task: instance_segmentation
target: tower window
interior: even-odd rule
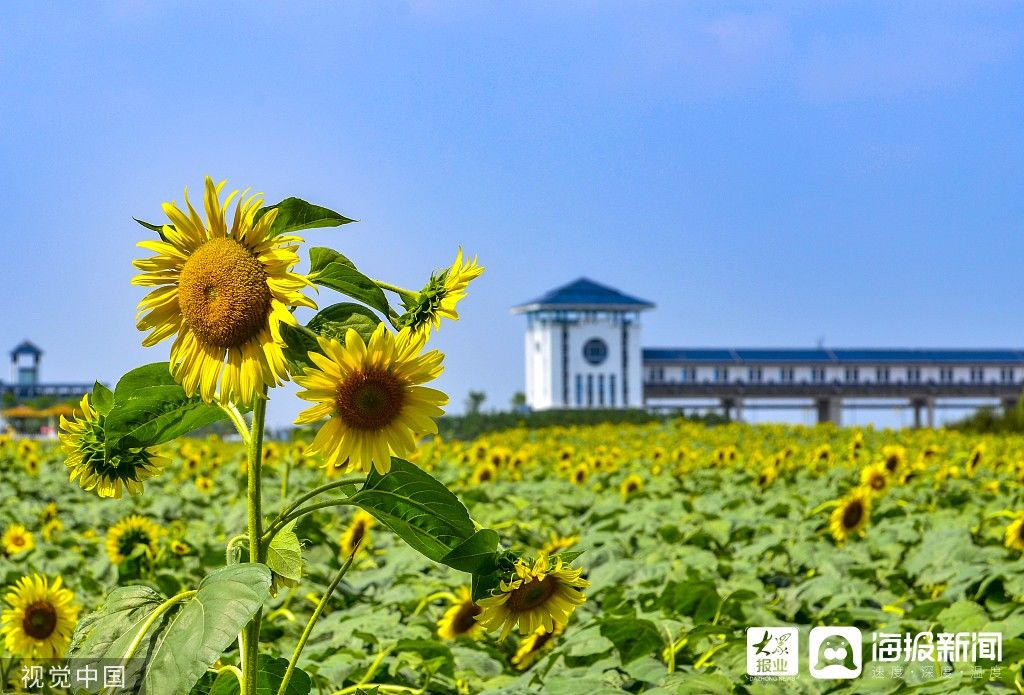
[[[605,374],[598,374],[598,387],[597,391],[598,395],[598,402],[600,406],[605,406]]]
[[[599,338],[592,338],[585,343],[583,347],[583,354],[584,358],[589,364],[597,366],[603,363],[608,355],[608,347],[606,343]]]
[[[616,407],[616,375],[613,373],[608,375],[609,389],[609,402],[611,407]]]

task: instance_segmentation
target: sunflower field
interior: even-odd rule
[[[566,624],[503,635],[483,630],[466,575],[425,558],[363,511],[324,506],[293,524],[301,570],[281,580],[263,609],[262,652],[289,654],[341,564],[355,558],[309,637],[288,693],[684,693],[775,692],[780,686],[746,677],[746,627],[796,624],[804,635],[813,625],[852,625],[876,632],[965,631],[1002,633],[1001,660],[969,666],[874,663],[866,646],[863,675],[854,681],[814,681],[803,671],[784,685],[792,692],[1021,692],[1024,655],[1024,498],[1024,438],[967,436],[947,431],[902,431],[733,425],[709,427],[677,420],[669,423],[509,430],[469,442],[429,440],[409,461],[444,482],[462,499],[474,521],[499,533],[503,545],[523,553],[572,553],[588,582],[585,601]],[[114,587],[145,586],[171,597],[224,564],[225,545],[245,524],[246,450],[239,442],[183,439],[158,451],[169,462],[141,496],[104,501],[68,483],[63,453],[47,444],[0,437],[4,505],[0,581],[8,588],[4,630],[18,613],[16,582],[35,573],[62,586],[71,623],[88,615]],[[344,479],[341,469],[324,469],[303,443],[266,442],[264,453],[265,511],[280,512],[290,491]],[[233,646],[201,677],[193,692],[225,692],[218,670],[239,660]],[[2,668],[10,688],[17,687],[17,646],[8,638]],[[268,693],[280,682],[280,665],[271,657],[260,660]]]

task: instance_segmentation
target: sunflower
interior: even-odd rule
[[[557,624],[552,632],[540,627],[521,641],[515,654],[512,658],[512,663],[518,670],[526,670],[539,659],[545,649],[550,649],[553,645],[552,639],[564,632],[564,626]]]
[[[572,547],[580,541],[580,536],[560,536],[552,532],[549,538],[541,548],[540,552],[545,555],[550,556],[555,555]]]
[[[871,504],[870,494],[861,488],[857,488],[841,500],[830,516],[829,529],[834,539],[839,543],[843,543],[852,535],[856,534],[862,536],[869,521]]]
[[[54,518],[44,523],[41,532],[44,539],[48,542],[52,541],[55,536],[64,530],[64,523],[58,518]]]
[[[219,198],[225,181],[216,184],[206,176],[204,201],[206,222],[194,210],[185,191],[186,214],[172,202],[162,206],[172,224],[161,228],[162,241],[142,241],[138,245],[158,255],[133,262],[141,272],[132,280],[135,285],[157,287],[139,303],[138,330],[151,331],[142,344],[150,347],[176,334],[170,353],[170,372],[190,396],[200,394],[203,400],[251,404],[264,388],[276,386],[288,378],[279,324],[297,324],[289,309],[298,306],[317,308],[302,292],[309,279],[289,271],[299,261],[296,251],[302,239],[294,236],[270,236],[278,212],[274,208],[257,218],[264,201],[260,195],[229,194],[222,205]],[[238,199],[230,229],[227,223],[227,208],[237,195]]]
[[[882,451],[882,455],[884,459],[884,466],[889,474],[897,474],[904,467],[906,460],[906,452],[904,447],[895,445],[888,445],[883,447]]]
[[[206,494],[211,493],[214,487],[214,482],[210,477],[200,476],[195,479],[195,487],[202,493]]]
[[[762,468],[760,473],[755,481],[756,485],[761,488],[766,488],[773,484],[778,475],[778,470],[775,465],[767,465]]]
[[[69,420],[61,416],[59,437],[65,456],[65,464],[69,472],[69,481],[77,480],[82,489],[95,492],[100,498],[121,498],[123,487],[131,495],[140,495],[144,489],[143,481],[157,475],[169,461],[147,448],[133,449],[124,449],[108,458],[105,448],[104,418],[90,403],[89,394],[85,394],[80,403],[81,415]]]
[[[453,640],[461,636],[477,639],[483,634],[485,628],[477,622],[477,618],[481,613],[483,609],[473,601],[469,587],[459,587],[455,593],[454,601],[437,624],[438,635],[441,639]]]
[[[883,493],[888,487],[890,482],[887,468],[884,462],[880,462],[870,466],[865,467],[861,472],[860,481],[863,486],[877,495]]]
[[[5,529],[0,541],[7,556],[13,556],[31,550],[34,546],[34,539],[32,534],[23,525],[17,524],[12,524]]]
[[[478,465],[474,470],[472,476],[472,482],[477,485],[496,479],[497,474],[497,469],[495,465],[489,462],[485,462]]]
[[[361,509],[356,511],[348,527],[341,537],[340,544],[342,555],[346,558],[356,553],[369,544],[370,530],[376,523],[376,518]]]
[[[581,485],[585,484],[590,474],[590,470],[586,463],[581,463],[576,466],[571,475],[571,479],[574,484]]]
[[[62,657],[73,632],[79,611],[71,591],[62,587],[62,580],[59,576],[52,584],[42,575],[34,574],[19,579],[4,598],[9,607],[3,611],[0,628],[7,651],[25,658],[53,659]]]
[[[1015,519],[1008,526],[1006,530],[1004,543],[1005,547],[1019,551],[1024,553],[1024,512],[1020,512]]]
[[[643,479],[638,474],[631,474],[624,479],[620,484],[619,488],[620,494],[624,499],[627,499],[636,493],[642,490],[644,483]]]
[[[439,274],[433,274],[425,287],[419,292],[403,298],[403,303],[407,311],[402,320],[402,324],[427,337],[432,329],[439,329],[443,318],[458,320],[456,306],[466,295],[466,291],[470,282],[481,275],[485,269],[477,263],[477,256],[470,260],[465,260],[460,246],[453,264]]]
[[[131,515],[119,521],[107,531],[106,547],[109,558],[115,564],[121,564],[141,546],[146,556],[151,557],[157,552],[159,539],[163,532],[159,526],[147,518],[137,515]]]
[[[532,568],[522,560],[517,561],[513,575],[506,581],[501,581],[499,594],[482,599],[478,603],[484,610],[477,620],[488,630],[501,629],[501,639],[505,638],[518,623],[521,634],[526,635],[542,627],[548,631],[553,631],[555,624],[566,624],[573,611],[586,600],[580,590],[589,586],[589,582],[580,577],[582,570],[563,567],[561,559],[556,557],[553,569],[547,556],[540,555]]]
[[[44,523],[58,517],[59,513],[59,506],[54,502],[48,502],[40,516],[40,521]]]
[[[170,543],[170,550],[176,555],[181,556],[188,555],[192,549],[188,544],[180,540],[175,540]]]
[[[372,464],[381,475],[390,471],[390,455],[406,456],[415,450],[417,435],[438,432],[434,419],[444,413],[440,406],[449,402],[446,393],[420,385],[441,375],[443,354],[435,350],[421,355],[426,337],[405,327],[395,336],[382,323],[377,326],[367,345],[355,330],[349,329],[343,346],[334,339],[318,337],[321,353],[310,352],[309,356],[317,366],[307,368],[304,375],[295,377],[295,381],[306,389],[296,395],[317,404],[300,413],[295,422],[300,425],[310,424],[326,417],[331,418],[319,430],[307,451],[322,454],[327,467],[348,460],[350,470],[368,471]]]

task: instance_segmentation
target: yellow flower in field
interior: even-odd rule
[[[624,499],[627,499],[636,493],[642,490],[644,483],[643,479],[638,474],[631,474],[624,479],[620,484],[619,488],[620,494]]]
[[[1019,551],[1024,553],[1024,512],[1020,512],[1017,516],[1008,526],[1006,530],[1004,544],[1007,548]]]
[[[29,475],[35,476],[39,474],[41,468],[41,464],[38,456],[32,455],[23,460],[26,471]]]
[[[344,346],[335,340],[318,337],[321,353],[308,353],[316,365],[294,380],[305,389],[296,395],[317,404],[300,413],[295,423],[303,426],[330,417],[319,430],[307,451],[321,454],[327,467],[349,460],[349,470],[369,471],[371,464],[382,474],[389,472],[391,455],[406,456],[415,450],[418,435],[438,432],[434,419],[444,413],[440,406],[448,402],[447,394],[421,385],[441,375],[443,354],[435,350],[421,355],[426,339],[407,328],[394,335],[382,323],[377,326],[367,345],[355,330],[348,329]]]
[[[455,593],[455,600],[437,624],[438,635],[441,639],[452,640],[462,636],[477,640],[484,632],[483,626],[478,623],[476,619],[483,609],[472,600],[471,593],[467,587],[459,587]]]
[[[346,558],[358,552],[370,544],[370,530],[376,523],[376,518],[361,509],[356,511],[348,527],[341,537],[340,544],[342,555]]]
[[[156,554],[160,537],[163,531],[159,526],[147,518],[137,515],[131,515],[119,521],[107,531],[106,547],[109,558],[115,564],[121,564],[141,546],[146,557],[151,558]]]
[[[879,463],[866,467],[861,471],[860,480],[861,484],[875,494],[881,494],[886,490],[890,482],[887,473],[886,467],[884,463]]]
[[[197,489],[201,492],[205,494],[211,493],[214,487],[214,483],[212,479],[204,476],[196,477],[195,484]]]
[[[497,477],[497,470],[496,466],[489,462],[485,462],[476,466],[472,475],[472,482],[477,485],[493,480]]]
[[[85,394],[80,403],[81,415],[68,420],[62,416],[60,422],[60,440],[70,481],[78,481],[83,490],[95,492],[100,498],[121,498],[123,486],[131,496],[141,494],[144,490],[143,481],[157,475],[169,461],[148,448],[124,450],[110,458],[105,453],[104,418],[90,403],[89,395]]]
[[[0,541],[6,555],[11,556],[19,554],[31,550],[34,546],[34,539],[32,535],[23,525],[17,524],[12,524],[5,529]]]
[[[58,518],[54,518],[44,523],[41,531],[43,538],[48,542],[52,540],[57,534],[64,530],[64,523]]]
[[[299,306],[315,308],[315,304],[301,292],[310,282],[303,276],[289,271],[299,261],[296,251],[302,239],[294,236],[269,236],[278,211],[271,209],[257,219],[264,198],[231,192],[222,205],[219,194],[226,182],[215,184],[210,177],[205,177],[205,224],[185,195],[187,214],[171,202],[162,206],[172,224],[162,227],[162,241],[142,241],[138,245],[158,255],[133,262],[140,272],[132,284],[157,287],[139,303],[138,330],[151,331],[142,344],[150,347],[176,334],[170,353],[170,372],[189,395],[200,394],[203,400],[250,404],[261,394],[263,387],[274,387],[288,378],[279,324],[297,324],[288,308]],[[239,196],[230,229],[227,222],[227,209],[234,198]]]
[[[182,556],[189,554],[191,551],[191,547],[186,543],[180,540],[175,540],[170,543],[170,549],[175,555]]]
[[[771,485],[777,479],[778,471],[774,465],[768,465],[763,467],[758,477],[755,481],[756,485],[761,488],[765,488]]]
[[[580,541],[580,536],[562,536],[552,533],[549,538],[540,549],[540,553],[549,556],[555,555],[572,547]]]
[[[59,506],[54,502],[49,502],[44,509],[40,517],[40,521],[44,523],[58,517],[59,513]]]
[[[870,518],[871,499],[869,493],[858,487],[841,500],[830,516],[829,529],[834,539],[839,543],[843,543],[852,535],[863,535]]]
[[[965,464],[965,470],[968,476],[973,476],[977,468],[984,462],[987,447],[985,442],[979,442],[974,448],[970,454]]]
[[[538,660],[544,651],[551,648],[554,644],[552,639],[564,632],[564,626],[556,624],[555,628],[552,632],[540,627],[521,641],[514,656],[511,660],[512,664],[519,670],[526,670]]]
[[[469,283],[483,273],[485,269],[477,263],[477,257],[465,260],[460,246],[453,264],[438,275],[433,275],[422,291],[404,302],[407,313],[403,320],[403,326],[408,326],[415,332],[428,336],[432,328],[438,330],[443,318],[458,320],[456,305],[465,297]]]
[[[4,610],[0,622],[0,631],[3,635],[6,650],[20,657],[30,659],[38,658],[47,659],[62,658],[69,642],[77,620],[79,608],[74,602],[72,592],[62,586],[62,580],[59,576],[51,585],[47,578],[38,574],[20,578],[4,598],[9,607]]]
[[[573,471],[571,477],[572,482],[578,485],[582,485],[585,484],[590,474],[590,468],[584,463],[579,463]]]
[[[884,465],[888,473],[892,475],[899,473],[905,465],[907,457],[905,447],[894,445],[885,445],[882,450],[882,454],[884,461]]]
[[[563,567],[561,559],[556,558],[553,568],[547,556],[541,555],[536,561],[532,568],[522,560],[517,561],[513,575],[506,581],[501,581],[499,593],[477,601],[484,610],[477,620],[488,630],[501,630],[501,639],[505,638],[518,623],[521,634],[525,635],[541,628],[551,632],[556,624],[566,624],[573,611],[587,600],[580,590],[589,586],[589,582],[581,578],[582,570]]]

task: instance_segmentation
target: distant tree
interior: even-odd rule
[[[486,394],[482,391],[474,391],[470,390],[466,402],[466,414],[471,416],[480,415],[482,405],[486,399]]]
[[[524,410],[527,404],[526,396],[523,392],[519,391],[514,393],[510,400],[510,404],[513,412],[518,412]]]

